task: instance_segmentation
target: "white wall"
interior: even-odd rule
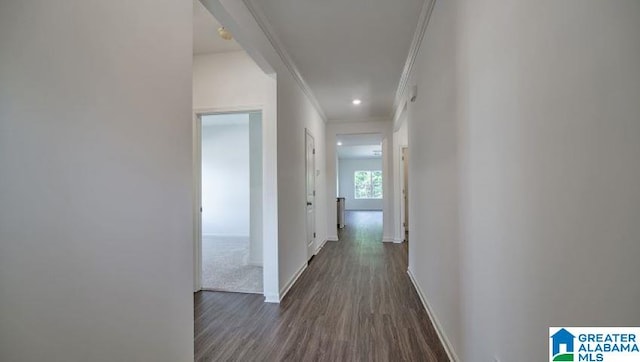
[[[0,1],[0,186],[0,361],[193,361],[191,102],[192,30],[192,5],[191,1],[161,2],[92,2],[71,0],[62,2],[35,0],[27,2]]]
[[[323,167],[325,163],[324,154],[325,126],[323,121],[292,78],[286,72],[284,76],[278,78],[278,165],[279,211],[280,258],[280,279],[281,291],[288,287],[294,276],[307,261],[306,232],[306,219],[305,146],[305,128],[308,128],[315,141],[316,153],[315,165],[320,174],[316,178],[316,239],[315,243],[318,248],[326,238],[326,232],[322,225],[326,225],[326,205],[324,201],[326,197],[326,173]]]
[[[337,210],[334,206],[336,202],[337,188],[338,161],[336,148],[337,136],[345,134],[356,134],[377,133],[383,136],[382,146],[383,178],[383,242],[394,242],[394,195],[393,190],[394,184],[392,168],[393,164],[392,154],[393,138],[393,125],[391,121],[351,122],[332,121],[326,124],[326,179],[332,181],[327,184],[326,203],[332,206],[327,208],[327,218],[324,223],[327,227],[327,240],[338,240],[337,231]]]
[[[249,142],[249,113],[229,114],[202,116],[202,235],[229,236],[237,236],[250,237],[250,165]]]
[[[355,192],[354,175],[355,171],[371,170],[374,171],[382,171],[382,158],[347,158],[343,159],[339,159],[339,170],[338,174],[339,184],[339,197],[345,197],[345,210],[383,210],[383,199],[355,199]]]
[[[409,104],[410,184],[420,184],[422,188],[410,187],[412,222],[409,265],[449,340],[462,360],[504,360],[516,355],[527,361],[539,360],[548,350],[547,327],[554,325],[639,325],[637,302],[640,298],[640,286],[637,282],[640,226],[640,142],[640,70],[640,46],[636,34],[640,34],[640,3],[633,1],[545,1],[541,2],[463,1],[437,1],[411,81],[418,84],[418,100]]]
[[[637,303],[640,299],[639,264],[640,207],[640,70],[640,1],[574,1],[509,4],[493,1],[487,3],[492,13],[479,17],[469,15],[480,11],[477,3],[467,2],[461,9],[465,15],[459,22],[466,24],[460,46],[464,48],[466,62],[461,65],[460,81],[468,85],[463,96],[467,116],[461,128],[469,141],[463,151],[468,177],[462,188],[467,195],[465,258],[469,267],[463,276],[466,290],[463,299],[474,300],[466,309],[471,313],[464,321],[468,334],[464,355],[497,353],[501,356],[527,356],[532,359],[548,346],[546,338],[532,338],[533,331],[544,330],[550,325],[640,325]],[[498,311],[517,317],[486,329],[477,327]],[[512,49],[503,57],[492,57],[500,49]]]
[[[262,205],[263,281],[265,297],[271,301],[278,299],[279,287],[278,255],[277,170],[277,126],[277,97],[276,80],[272,76],[265,74],[245,52],[244,51],[193,56],[193,108],[197,111],[233,111],[262,110]],[[253,251],[258,249],[252,247],[251,263],[257,264]]]
[[[452,10],[455,5],[452,1],[437,1],[414,68],[412,82],[418,83],[418,97],[415,103],[409,103],[407,108],[408,142],[410,147],[409,168],[409,238],[409,269],[420,286],[449,342],[458,353],[462,346],[460,274],[459,244],[460,240],[458,170],[460,166],[457,148],[458,139],[457,135],[455,91],[455,20]],[[491,360],[487,358],[469,356],[461,360]]]
[[[229,52],[200,55],[194,55],[193,66],[194,81],[193,86],[193,105],[195,109],[223,108],[227,109],[240,108],[245,111],[247,107],[276,106],[268,104],[268,96],[270,92],[274,92],[275,82],[272,77],[264,73],[244,51]]]

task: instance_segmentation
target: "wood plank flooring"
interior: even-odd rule
[[[448,361],[446,354],[407,274],[407,255],[406,244],[382,243],[382,214],[378,212],[348,212],[346,228],[340,231],[340,241],[326,244],[279,305],[263,303],[263,297],[259,295],[216,292],[199,292],[195,294],[195,358],[199,361]]]

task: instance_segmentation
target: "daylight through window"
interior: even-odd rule
[[[354,171],[355,199],[382,199],[382,171]]]

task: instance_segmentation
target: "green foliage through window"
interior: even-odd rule
[[[382,191],[382,171],[355,171],[354,176],[355,194],[355,199],[382,199],[383,194]]]

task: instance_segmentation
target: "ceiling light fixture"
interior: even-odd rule
[[[359,105],[361,104],[361,100],[359,99],[354,99],[352,102],[353,105]]]
[[[338,146],[342,146],[342,142],[338,141],[337,144]]]
[[[224,27],[221,27],[217,29],[217,30],[220,37],[225,40],[229,40],[233,39],[233,37],[231,33]]]

